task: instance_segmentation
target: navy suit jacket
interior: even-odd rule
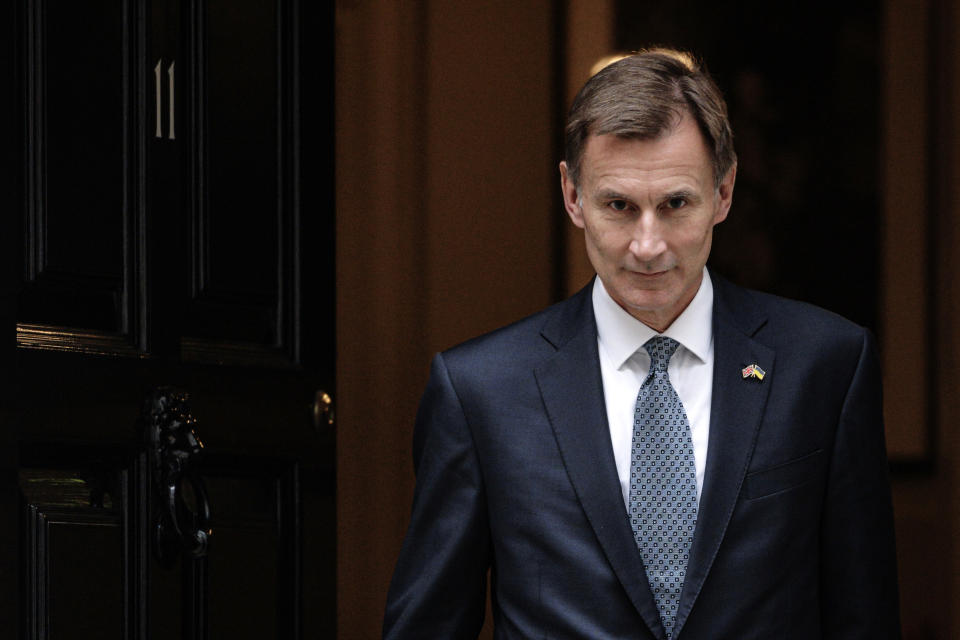
[[[590,286],[575,296],[536,315],[437,355],[417,419],[413,444],[417,482],[410,526],[389,592],[384,627],[384,638],[475,639],[483,620],[488,569],[496,638],[665,639],[623,502],[606,419]],[[708,457],[697,523],[677,619],[675,640],[861,638],[875,640],[900,637],[892,515],[882,421],[880,366],[868,331],[816,307],[743,289],[714,275],[714,374]],[[743,377],[740,370],[755,362],[767,372],[763,380]]]

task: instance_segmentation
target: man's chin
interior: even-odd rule
[[[620,293],[628,304],[639,309],[653,310],[671,304],[678,296],[674,286],[664,278],[653,279],[638,286],[636,284],[622,289]]]
[[[671,295],[668,291],[658,290],[648,290],[638,291],[634,290],[626,293],[628,294],[616,300],[620,306],[631,313],[637,312],[642,313],[656,313],[664,310],[670,307],[675,301],[675,296]]]
[[[666,310],[670,305],[671,300],[665,297],[644,297],[642,298],[633,298],[627,300],[627,304],[628,310],[644,313],[655,313]]]

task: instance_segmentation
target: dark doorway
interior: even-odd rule
[[[739,162],[733,209],[727,220],[717,227],[711,265],[741,284],[818,304],[877,331],[878,321],[879,244],[881,219],[879,142],[880,136],[880,5],[875,2],[832,3],[706,2],[699,0],[682,0],[668,3],[616,2],[616,46],[625,51],[659,44],[683,48],[702,56],[727,97]]]

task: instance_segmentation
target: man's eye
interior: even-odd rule
[[[668,199],[667,204],[668,208],[672,209],[676,209],[681,208],[686,205],[686,199],[678,196]]]
[[[625,200],[614,200],[609,203],[609,206],[616,211],[622,211],[626,210],[628,206]]]

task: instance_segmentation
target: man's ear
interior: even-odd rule
[[[714,225],[726,219],[731,206],[737,169],[735,162],[728,170],[718,189],[718,198],[717,207],[714,218]]]
[[[577,188],[570,177],[567,165],[565,161],[561,161],[559,166],[561,177],[561,187],[565,209],[573,223],[580,228],[584,228],[583,212]]]

